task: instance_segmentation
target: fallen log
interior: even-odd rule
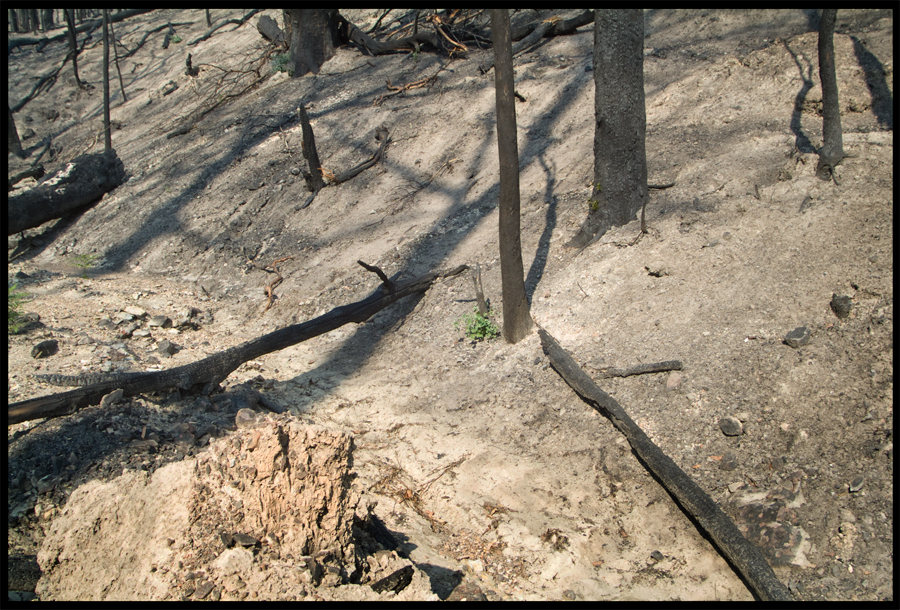
[[[425,292],[437,279],[456,275],[468,268],[464,264],[451,270],[434,272],[388,287],[383,283],[369,296],[357,302],[335,308],[323,315],[306,322],[289,326],[186,365],[162,371],[126,373],[109,375],[89,374],[74,376],[38,376],[43,380],[58,385],[84,385],[78,389],[12,403],[8,408],[8,425],[40,418],[49,418],[68,415],[85,406],[99,404],[104,395],[121,388],[125,396],[172,389],[195,390],[208,394],[232,372],[245,362],[323,334],[351,322],[362,323],[379,311],[408,295]]]
[[[100,199],[104,194],[114,189],[124,181],[126,174],[123,163],[117,156],[114,149],[106,152],[79,156],[71,161],[54,175],[44,179],[34,187],[19,194],[10,197],[8,211],[8,235],[12,235],[85,207]]]
[[[722,554],[735,568],[754,594],[763,600],[793,601],[792,597],[785,586],[780,582],[758,549],[743,536],[735,524],[701,488],[649,438],[616,401],[593,382],[568,353],[544,329],[539,329],[542,345],[554,368],[572,389],[596,410],[609,419],[617,429],[625,435],[638,458],[661,483],[685,511],[710,537]]]

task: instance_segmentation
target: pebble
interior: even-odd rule
[[[796,328],[784,337],[784,343],[793,348],[798,348],[807,345],[810,340],[810,330],[804,326]]]
[[[719,427],[726,436],[740,436],[743,432],[743,428],[741,422],[737,419],[730,416],[726,416],[719,421]]]

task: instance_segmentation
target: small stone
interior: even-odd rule
[[[668,377],[666,384],[666,391],[676,391],[681,387],[683,378],[682,374],[678,371],[671,371]]]
[[[563,590],[562,596],[566,599],[574,601],[576,599],[576,595],[573,590],[568,589],[564,591]]]
[[[743,432],[743,428],[741,422],[737,419],[730,416],[722,418],[719,422],[719,427],[726,436],[740,436]]]
[[[256,421],[256,414],[252,409],[242,408],[237,413],[235,417],[235,423],[237,428],[244,428],[253,426]]]
[[[123,311],[133,316],[137,317],[141,317],[146,315],[146,311],[138,307],[134,306],[128,306],[123,309]]]
[[[810,342],[810,331],[807,327],[803,326],[802,327],[798,327],[786,335],[784,339],[784,343],[795,349],[804,346]]]
[[[737,455],[732,452],[726,452],[723,457],[718,468],[724,471],[732,471],[736,469],[738,465],[737,459]]]
[[[840,296],[834,293],[830,305],[832,310],[839,319],[844,319],[848,317],[851,311],[852,305],[852,301],[851,297],[843,295]]]
[[[865,483],[865,479],[863,477],[859,476],[852,481],[849,487],[849,490],[852,494],[861,490]]]
[[[240,533],[235,533],[232,537],[236,543],[242,546],[247,547],[251,547],[255,546],[259,544],[259,540],[252,536],[246,534]]]
[[[48,357],[57,353],[58,351],[58,344],[57,340],[49,340],[43,341],[33,346],[31,353],[32,358],[39,359]]]
[[[176,350],[175,346],[168,340],[163,340],[158,343],[157,348],[157,352],[165,357],[169,357],[175,354]]]
[[[206,598],[213,589],[215,585],[210,581],[203,581],[196,589],[193,596],[197,599],[202,599]]]
[[[157,315],[149,318],[148,322],[148,326],[153,327],[161,327],[166,328],[172,326],[172,322],[167,316],[163,315]]]
[[[650,557],[657,562],[659,562],[663,561],[664,557],[664,556],[660,551],[656,550],[655,549],[652,553],[651,551]]]

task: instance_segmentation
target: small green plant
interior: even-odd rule
[[[272,73],[284,72],[288,72],[288,65],[290,57],[289,53],[283,53],[275,55],[271,63]]]
[[[8,333],[13,334],[17,334],[23,325],[21,318],[22,312],[22,304],[25,300],[27,294],[23,292],[18,292],[18,284],[14,282],[8,286]]]
[[[588,201],[590,210],[595,212],[598,210],[599,206],[599,201],[595,199],[591,199]]]
[[[489,310],[487,315],[482,315],[478,310],[477,305],[474,305],[472,313],[465,314],[454,323],[455,328],[459,328],[462,323],[465,329],[465,334],[468,339],[475,341],[489,340],[497,337],[501,334],[499,327],[488,318],[494,313]]]
[[[176,34],[177,35],[173,35],[170,39],[172,43],[177,43],[175,44],[182,42],[182,39]]]
[[[75,255],[74,257],[73,265],[82,269],[82,278],[87,280],[87,269],[93,267],[97,259],[97,255],[83,254],[81,255]]]

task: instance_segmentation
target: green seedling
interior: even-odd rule
[[[88,279],[87,270],[93,267],[97,259],[97,255],[83,254],[81,255],[75,255],[72,264],[77,267],[82,269],[82,279]]]
[[[590,210],[595,212],[598,210],[599,206],[599,201],[595,199],[591,199],[588,201]]]
[[[280,54],[276,54],[273,59],[271,63],[272,73],[283,72],[288,72],[288,65],[290,57],[289,53],[284,53]]]
[[[500,330],[497,325],[490,320],[488,316],[492,315],[493,311],[488,311],[488,315],[482,315],[478,310],[477,305],[474,305],[472,313],[461,316],[453,325],[458,329],[462,324],[465,329],[465,334],[468,339],[475,341],[480,341],[494,339],[500,335]]]
[[[26,300],[27,294],[23,292],[18,292],[18,283],[14,282],[8,286],[8,334],[17,334],[23,325],[21,318],[22,314],[22,303]]]

